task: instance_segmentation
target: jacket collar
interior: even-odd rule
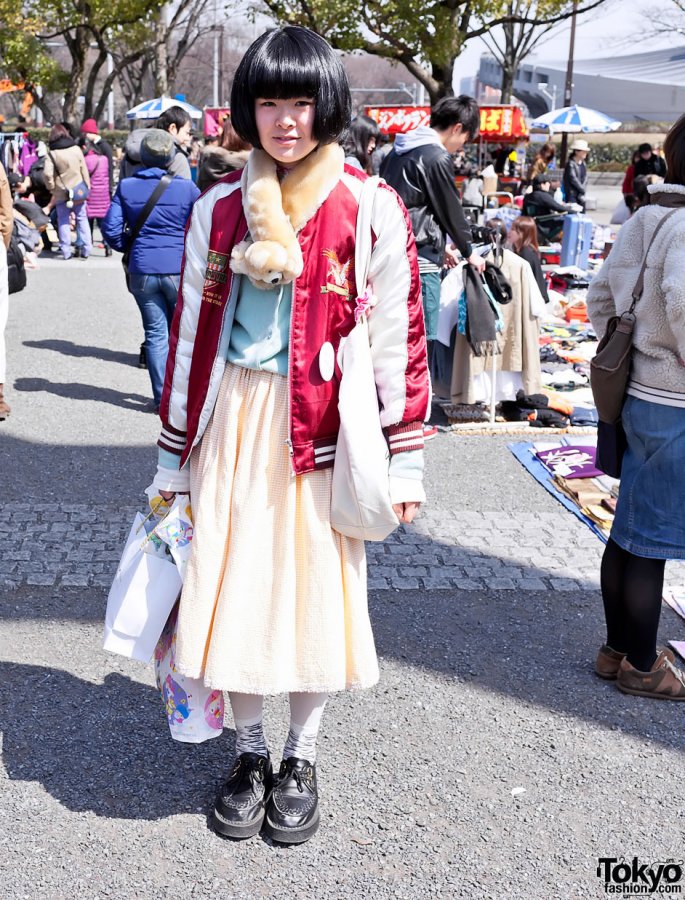
[[[70,137],[65,136],[49,142],[49,148],[51,151],[56,150],[66,149],[71,147],[76,146],[76,141]]]
[[[648,191],[650,195],[650,204],[671,208],[685,207],[685,185],[660,183],[648,186]]]
[[[241,179],[243,208],[250,234],[249,238],[234,247],[230,267],[235,273],[247,275],[255,286],[268,290],[276,285],[290,283],[302,273],[303,261],[297,235],[322,205],[342,176],[344,169],[344,151],[338,144],[320,146],[279,180],[276,163],[266,152],[256,149],[252,150]]]

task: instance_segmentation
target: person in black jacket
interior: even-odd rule
[[[639,157],[634,165],[634,176],[647,176],[654,175],[664,179],[666,175],[666,165],[664,160],[652,150],[652,146],[648,143],[644,143],[639,146],[638,151]]]
[[[549,217],[536,224],[538,228],[538,233],[546,242],[558,240],[563,227],[564,215],[568,212],[581,210],[580,204],[558,202],[551,193],[551,183],[549,174],[542,174],[534,177],[532,184],[532,191],[524,196],[522,214],[535,219],[542,217]]]
[[[417,245],[426,331],[430,357],[432,342],[436,339],[440,296],[440,272],[443,265],[455,265],[457,252],[480,272],[485,268],[484,260],[472,250],[470,226],[463,212],[455,182],[454,167],[451,155],[462,149],[467,142],[478,137],[480,118],[479,107],[473,98],[463,95],[441,99],[432,109],[430,124],[397,136],[393,150],[381,164],[380,174],[398,193],[408,209]],[[455,243],[446,251],[446,235]]]
[[[578,203],[585,212],[585,198],[588,176],[586,160],[590,149],[588,143],[582,139],[578,139],[571,146],[571,154],[564,169],[562,185],[565,199],[568,203]]]

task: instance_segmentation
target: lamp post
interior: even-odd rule
[[[557,87],[554,83],[552,86],[552,93],[546,90],[546,83],[538,83],[537,87],[540,93],[548,99],[549,99],[551,103],[551,107],[550,111],[554,111],[557,107],[556,108]]]
[[[564,107],[570,107],[572,100],[573,74],[576,29],[578,0],[573,0],[573,13],[571,19],[571,27],[569,51],[564,94]],[[561,168],[565,166],[567,157],[568,137],[568,133],[563,132],[560,153],[560,162]]]

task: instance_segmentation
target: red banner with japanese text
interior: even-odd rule
[[[491,142],[515,140],[528,137],[529,132],[521,109],[517,106],[500,105],[498,106],[481,106],[480,111],[480,136],[482,140]],[[398,106],[371,106],[364,109],[365,113],[377,122],[381,131],[386,134],[406,133],[422,125],[430,125],[430,107]]]

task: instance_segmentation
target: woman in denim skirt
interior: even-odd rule
[[[685,115],[672,128],[663,144],[668,168],[666,183],[650,186],[650,203],[639,210],[622,228],[609,258],[590,286],[587,309],[597,334],[603,334],[610,317],[628,311],[645,253],[647,257],[643,294],[635,309],[636,323],[633,337],[632,368],[622,419],[628,445],[623,461],[616,517],[602,561],[601,584],[607,627],[607,641],[599,650],[595,670],[601,678],[616,679],[618,688],[625,693],[658,699],[685,700],[685,673],[674,665],[673,652],[656,648],[666,559],[685,559],[685,478],[682,473],[685,459],[685,207],[685,167]],[[651,243],[660,222],[676,209]]]

